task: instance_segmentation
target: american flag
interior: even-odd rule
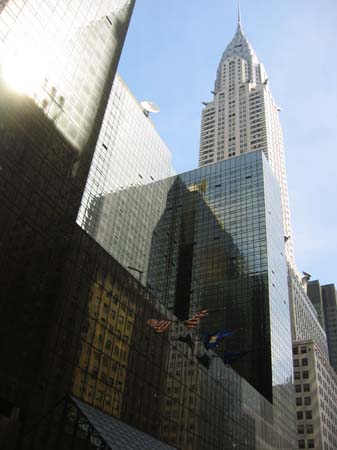
[[[184,322],[187,327],[187,328],[191,329],[195,328],[200,320],[208,315],[208,309],[205,309],[197,313],[191,318]]]
[[[158,333],[162,333],[167,330],[172,323],[172,321],[170,320],[166,320],[148,319],[146,323],[155,331]]]

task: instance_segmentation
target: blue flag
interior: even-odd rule
[[[208,334],[206,337],[204,341],[204,346],[207,350],[210,349],[218,347],[219,343],[226,337],[231,336],[233,335],[233,331],[225,330],[212,334]]]

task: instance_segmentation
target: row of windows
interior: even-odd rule
[[[307,420],[311,420],[312,418],[312,412],[311,410],[308,410],[304,411],[297,411],[297,420],[303,420],[305,418]]]
[[[311,405],[311,397],[307,396],[303,398],[301,397],[296,397],[296,406],[307,406]]]
[[[303,439],[302,439],[298,441],[299,450],[300,449],[306,449],[304,448],[313,449],[315,448],[315,443],[314,439],[308,439],[307,442],[307,448],[306,446],[306,441]]]
[[[303,388],[303,392],[310,392],[310,384],[308,383],[304,383],[303,385],[299,384],[296,384],[295,387],[295,392],[298,393],[302,392],[302,388]]]
[[[304,425],[299,425],[297,426],[297,430],[298,434],[304,434],[305,432],[311,434],[314,432],[312,424],[308,424]]]

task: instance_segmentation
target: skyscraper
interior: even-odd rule
[[[163,211],[166,191],[151,188],[151,183],[171,176],[174,172],[171,163],[171,152],[159,135],[150,117],[144,113],[144,109],[134,96],[122,78],[117,74],[112,88],[83,197],[77,221],[103,248],[111,254],[126,268],[132,267],[145,273],[153,230]],[[146,185],[146,189],[137,189]],[[137,241],[138,249],[134,248]]]
[[[284,250],[283,227],[279,185],[262,152],[257,151],[229,160],[220,162],[179,175],[170,183],[165,210],[153,233],[147,280],[144,280],[162,302],[182,320],[206,307],[211,311],[209,318],[200,325],[200,334],[224,329],[235,330],[234,337],[226,339],[226,347],[249,352],[234,365],[234,369],[274,405],[274,424],[278,424],[280,443],[292,426],[294,403],[291,383],[292,371],[290,315],[287,288],[287,271]],[[167,182],[163,180],[154,184],[153,188]]]
[[[270,89],[269,78],[263,65],[259,60],[252,46],[244,34],[239,10],[237,30],[232,40],[224,51],[218,67],[212,101],[204,102],[205,106],[202,112],[199,163],[200,167],[206,166],[217,161],[229,159],[239,155],[258,150],[262,150],[279,182],[281,195],[285,246],[285,253],[288,264],[288,271],[289,293],[292,317],[292,340],[314,339],[320,347],[321,351],[327,355],[326,335],[319,321],[318,315],[307,296],[305,284],[295,264],[293,250],[288,192],[282,131],[279,116],[280,109],[273,98]]]
[[[222,160],[228,159],[251,151],[262,150],[270,164],[280,183],[287,260],[293,263],[293,255],[288,193],[282,132],[279,117],[280,110],[272,96],[269,85],[269,79],[262,63],[260,63],[252,47],[244,34],[239,11],[237,30],[232,40],[225,50],[219,64],[213,93],[214,97],[212,101],[207,101],[202,113],[199,163],[200,167]]]
[[[10,0],[0,5],[0,191],[2,200],[0,207],[0,283],[1,287],[0,310],[0,399],[9,411],[18,411],[22,420],[34,420],[34,415],[29,413],[37,386],[37,379],[43,350],[56,304],[63,262],[72,238],[75,222],[105,109],[134,5],[134,0],[57,0],[50,2]]]

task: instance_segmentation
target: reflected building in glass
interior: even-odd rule
[[[236,447],[245,450],[292,449],[290,438],[282,438],[275,415],[275,408],[245,380],[213,354],[211,363],[207,368],[200,361],[203,346],[197,343],[194,349],[179,340],[189,332],[157,299],[78,226],[74,226],[71,241],[63,260],[63,268],[57,298],[40,358],[40,364],[32,394],[33,399],[30,411],[44,411],[35,422],[24,428],[19,449],[71,450],[82,448],[113,450],[117,443],[123,448],[168,450],[172,449],[191,450],[231,450]],[[14,417],[22,412],[12,409],[9,416],[1,417],[0,443],[7,450],[3,427],[6,422],[9,432],[19,425]],[[170,331],[162,334],[155,333],[147,323],[150,318],[172,320]]]
[[[234,337],[226,338],[225,348],[241,351],[248,351],[246,355],[233,365],[236,371],[270,401],[274,404],[280,415],[280,428],[284,436],[292,429],[293,412],[291,336],[289,304],[287,292],[287,274],[283,240],[281,207],[278,184],[263,154],[259,151],[201,168],[178,176],[168,192],[166,208],[162,217],[154,231],[147,280],[147,284],[164,304],[182,320],[205,308],[210,308],[209,319],[201,322],[200,332],[213,332],[225,329],[234,330]],[[220,355],[224,349],[221,345],[217,351]]]

